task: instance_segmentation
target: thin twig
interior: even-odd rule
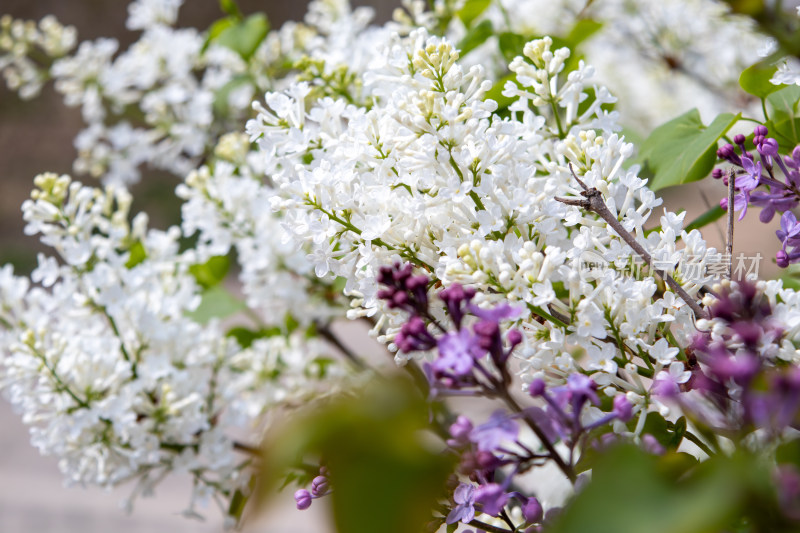
[[[513,530],[503,528],[490,525],[476,519],[474,519],[467,524],[486,532],[493,533],[513,533]]]
[[[367,364],[358,356],[345,346],[339,338],[333,333],[328,324],[316,323],[316,332],[327,341],[332,344],[349,360],[357,367],[361,370],[368,368]]]
[[[595,188],[590,188],[578,178],[570,163],[569,167],[572,174],[583,190],[581,193],[582,199],[555,197],[556,200],[567,205],[576,206],[595,213],[599,216],[648,264],[652,265],[652,257],[634,237],[631,233],[626,230],[609,209],[605,203],[599,190]],[[705,318],[706,314],[694,298],[689,296],[683,287],[664,271],[654,268],[654,272],[691,308],[697,318]]]
[[[731,280],[733,272],[733,244],[734,222],[734,199],[735,177],[735,172],[732,168],[729,175],[728,193],[727,233],[726,250],[728,261],[728,279]]]

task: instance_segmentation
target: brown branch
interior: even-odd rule
[[[599,190],[594,187],[590,188],[578,178],[570,163],[569,167],[574,177],[583,190],[580,199],[555,197],[556,200],[567,205],[576,206],[588,211],[594,212],[604,220],[646,263],[652,265],[652,257],[634,237],[631,233],[627,231],[608,208]],[[696,319],[705,318],[706,314],[695,299],[691,297],[675,279],[662,270],[654,269],[654,271],[693,311]]]
[[[726,251],[728,258],[728,279],[731,280],[733,272],[733,244],[734,222],[734,204],[735,172],[732,168],[729,175],[728,192],[728,203],[727,207],[728,211],[727,218],[727,230]]]

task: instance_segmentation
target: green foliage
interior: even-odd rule
[[[134,267],[139,264],[146,259],[147,255],[143,244],[139,239],[130,247],[128,260],[125,264],[126,268],[130,269]]]
[[[244,349],[250,348],[255,340],[263,338],[268,338],[282,334],[282,331],[280,327],[263,328],[255,330],[244,327],[238,326],[228,330],[226,336],[235,338],[238,344]]]
[[[776,72],[777,68],[773,61],[762,60],[745,69],[740,76],[739,83],[743,90],[748,93],[763,99],[773,92],[777,91],[782,87],[772,84],[770,80]]]
[[[305,416],[295,417],[291,425],[278,433],[272,445],[265,449],[260,496],[269,497],[288,469],[293,469],[299,458],[307,456],[321,457],[329,470],[332,489],[331,500],[337,531],[349,533],[406,533],[422,530],[439,498],[445,495],[445,481],[453,466],[452,458],[438,452],[423,437],[428,418],[427,404],[408,381],[376,379],[362,394],[340,398],[327,405],[317,406]]]
[[[490,99],[495,101],[498,105],[498,111],[505,109],[515,100],[505,96],[503,96],[502,92],[507,81],[515,81],[516,77],[514,73],[510,73],[497,81],[486,94],[485,99]]]
[[[708,533],[719,531],[728,524],[741,499],[741,490],[735,479],[735,473],[718,468],[702,479],[676,481],[685,471],[685,465],[677,453],[671,452],[660,458],[647,454],[637,447],[626,445],[613,449],[598,460],[593,471],[593,480],[567,507],[550,531],[554,533]]]
[[[460,51],[462,57],[485,42],[490,37],[494,36],[494,30],[492,24],[489,20],[484,20],[477,25],[469,29],[467,33],[458,44],[457,47]]]
[[[498,35],[498,42],[500,50],[506,62],[509,63],[517,56],[521,55],[525,45],[528,40],[524,35],[511,32],[503,32]]]
[[[590,19],[585,18],[577,20],[565,39],[572,50],[596,33],[603,27],[603,23]]]
[[[710,209],[693,220],[685,227],[685,231],[689,232],[693,230],[702,228],[714,222],[725,215],[727,211],[723,209],[718,205],[717,205],[710,208]]]
[[[231,49],[238,53],[243,59],[248,60],[254,53],[266,36],[270,27],[267,17],[262,13],[256,13],[240,21],[235,17],[229,17],[215,22],[209,30],[208,42],[212,42]]]
[[[489,6],[492,0],[466,0],[463,7],[457,12],[457,16],[463,23],[465,27],[470,28],[473,21],[483,13]]]
[[[243,15],[236,1],[234,0],[219,0],[220,9],[229,16],[237,19],[241,19]]]
[[[225,318],[233,315],[246,309],[246,305],[221,286],[217,285],[207,290],[203,293],[201,301],[198,307],[193,311],[187,312],[186,316],[201,324],[205,324],[214,318]]]
[[[797,110],[800,103],[800,86],[793,85],[779,90],[769,95],[766,99],[769,119],[766,124],[770,132],[770,136],[774,137],[779,143],[781,153],[788,153],[800,143],[800,115]]]
[[[229,109],[229,98],[232,91],[244,85],[249,85],[253,83],[252,78],[248,75],[242,74],[234,77],[214,93],[213,109],[216,117],[223,117],[227,116]]]
[[[206,289],[216,286],[223,281],[227,274],[230,266],[230,259],[226,256],[213,256],[205,263],[196,265],[192,265],[189,269],[190,274],[192,274],[199,285]]]
[[[704,125],[697,110],[693,109],[680,116],[656,128],[642,145],[638,160],[646,163],[647,169],[654,175],[649,184],[652,190],[658,190],[666,187],[683,184],[699,180],[709,175],[716,161],[716,152],[718,140],[739,120],[740,116],[727,113],[717,116],[709,126]]]

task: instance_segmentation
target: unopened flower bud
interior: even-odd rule
[[[308,490],[300,489],[295,492],[294,497],[296,502],[296,506],[298,510],[304,510],[310,507],[312,501],[312,497]]]

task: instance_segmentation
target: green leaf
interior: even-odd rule
[[[233,315],[246,309],[246,305],[221,286],[215,286],[204,292],[199,306],[193,311],[185,312],[186,316],[200,324],[205,324],[215,318],[225,318]]]
[[[596,33],[603,27],[602,23],[591,19],[585,18],[577,21],[570,31],[565,40],[569,43],[570,48],[574,50],[577,46]]]
[[[457,16],[463,23],[465,27],[470,28],[473,21],[485,11],[491,3],[492,0],[466,0],[463,7],[458,11]]]
[[[506,62],[509,63],[517,56],[522,55],[524,46],[528,40],[522,35],[511,32],[503,32],[498,37],[498,42],[500,50]]]
[[[649,186],[654,191],[666,187],[683,184],[699,180],[709,175],[717,159],[716,154],[717,142],[738,120],[740,116],[727,113],[717,116],[709,126],[704,126],[697,110],[693,109],[655,129],[642,146],[639,160],[644,161],[654,176]]]
[[[786,154],[790,153],[792,149],[800,143],[800,118],[790,118],[777,123],[769,122],[765,123],[770,132],[770,136],[774,137],[777,141],[779,145],[779,152]]]
[[[225,17],[214,22],[209,28],[207,32],[207,37],[202,50],[205,51],[211,42],[217,39],[223,32],[237,23],[236,17]]]
[[[242,19],[242,13],[236,1],[234,0],[219,0],[219,3],[221,11],[232,17],[238,19]]]
[[[226,334],[226,336],[235,338],[238,344],[244,349],[249,348],[256,339],[265,338],[281,335],[282,331],[279,327],[265,328],[254,330],[243,327],[233,327]]]
[[[785,463],[792,464],[799,468],[800,468],[800,440],[795,439],[779,446],[776,451],[776,459],[777,463]]]
[[[228,114],[229,108],[229,99],[231,92],[245,85],[252,84],[253,82],[252,78],[246,74],[242,74],[233,77],[233,78],[217,90],[214,95],[213,108],[215,115],[219,117],[224,117]]]
[[[128,260],[125,264],[127,269],[131,269],[146,259],[147,255],[143,243],[138,240],[130,247]]]
[[[781,89],[769,95],[766,99],[766,103],[770,111],[770,118],[772,122],[779,122],[797,117],[798,102],[800,99],[800,86],[792,85]]]
[[[461,41],[458,43],[457,47],[460,51],[462,57],[485,42],[490,37],[494,35],[494,32],[492,24],[489,20],[484,20],[476,26],[470,29]]]
[[[685,474],[688,459],[672,452],[661,458],[646,454],[635,446],[619,446],[605,454],[594,466],[591,483],[572,500],[557,519],[549,533],[711,533],[725,529],[743,498],[743,491],[737,479],[737,470],[714,466],[707,475],[687,480]]]
[[[266,36],[269,30],[269,22],[265,15],[261,13],[257,13],[252,15],[241,21],[229,25],[220,31],[217,36],[211,39],[215,43],[233,50],[237,52],[243,59],[248,60],[254,53]]]
[[[454,465],[453,458],[430,445],[430,435],[425,435],[428,419],[428,406],[417,390],[405,379],[376,379],[365,391],[318,405],[304,416],[294,414],[289,426],[280,431],[273,427],[271,432],[274,439],[263,454],[261,496],[267,498],[273,494],[273,488],[280,482],[285,471],[307,456],[324,457],[333,490],[330,497],[336,531],[351,533],[405,533],[422,531],[439,499],[447,495],[445,483]]]
[[[504,96],[502,92],[507,81],[515,81],[516,77],[515,73],[510,73],[497,81],[485,95],[485,100],[494,100],[498,106],[497,111],[505,109],[512,103],[513,103],[515,99]]]
[[[189,271],[194,277],[198,284],[204,288],[208,289],[217,285],[226,278],[230,265],[230,259],[226,256],[213,256],[206,263],[190,266]]]
[[[743,90],[748,93],[763,99],[770,94],[779,90],[781,86],[772,84],[770,81],[777,69],[773,61],[766,62],[762,60],[752,65],[743,71],[739,79],[739,83]]]
[[[702,228],[714,222],[725,215],[727,211],[723,209],[718,205],[716,205],[690,222],[684,229],[687,233],[693,230]]]

